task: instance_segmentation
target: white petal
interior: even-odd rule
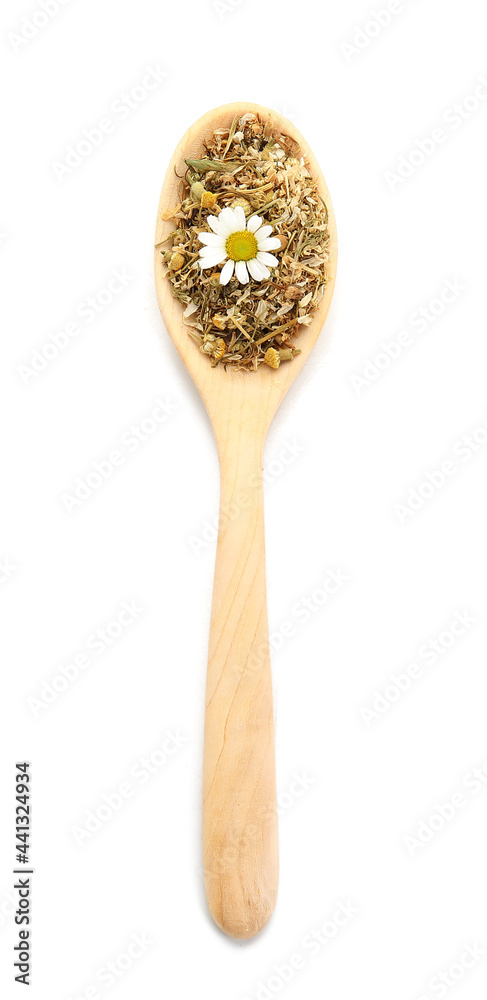
[[[259,254],[257,257],[257,261],[261,269],[262,276],[260,280],[266,279],[270,277],[271,273],[265,263],[260,260],[259,259]]]
[[[217,264],[222,262],[227,259],[227,255],[225,250],[217,250],[212,254],[202,255],[202,259],[206,261],[210,260]]]
[[[198,239],[204,244],[210,246],[224,246],[225,240],[223,236],[213,233],[209,233],[203,232],[198,234]]]
[[[206,268],[210,264],[219,264],[223,260],[228,259],[226,254],[223,250],[215,253],[200,253],[200,260],[204,260]]]
[[[244,231],[246,228],[246,223],[245,214],[244,210],[242,206],[237,206],[234,210],[234,214],[238,222],[238,229],[235,231]]]
[[[235,269],[236,276],[240,283],[244,284],[249,281],[249,276],[246,265],[246,261],[240,260],[236,262]]]
[[[224,251],[213,256],[202,256],[200,262],[200,266],[204,268],[216,266],[224,260],[225,260],[226,255]]]
[[[253,232],[257,241],[258,241],[267,237],[272,233],[273,229],[274,228],[270,225],[261,226],[257,231]]]
[[[199,249],[199,255],[202,257],[210,257],[215,256],[221,253],[226,257],[226,249],[224,243],[216,246],[205,246]]]
[[[216,216],[210,215],[207,218],[207,222],[210,227],[213,231],[215,233],[222,237],[229,234],[225,232],[225,228]]]
[[[258,240],[258,249],[260,250],[267,251],[280,248],[281,246],[280,240],[276,237],[270,237],[262,240]]]
[[[267,253],[269,252],[258,251],[257,256],[257,260],[263,264],[273,267],[277,266],[279,262],[277,258],[273,254]]]
[[[228,207],[225,207],[220,213],[218,220],[225,231],[225,235],[229,235],[234,232],[238,231],[240,227],[239,218],[235,211]]]
[[[220,277],[220,282],[222,285],[226,285],[232,277],[234,269],[234,261],[230,258],[225,264],[221,272]]]
[[[257,258],[251,258],[247,263],[248,269],[252,278],[257,281],[261,281],[266,275],[267,268],[263,264],[259,262]]]
[[[254,233],[258,230],[262,223],[262,218],[257,215],[253,215],[247,222],[247,228],[250,232]]]

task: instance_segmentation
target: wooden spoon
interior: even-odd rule
[[[329,210],[330,255],[326,290],[309,327],[303,329],[298,339],[301,353],[275,370],[262,364],[255,373],[214,367],[189,336],[179,301],[173,296],[158,249],[155,255],[155,276],[158,301],[167,330],[203,398],[217,442],[221,476],[220,508],[226,515],[221,519],[217,548],[210,633],[206,702],[203,787],[203,854],[207,901],[214,921],[226,933],[238,938],[250,938],[263,928],[274,910],[278,879],[278,851],[273,710],[266,600],[262,472],[264,443],[269,426],[285,394],[307,360],[324,323],[333,293],[337,257],[335,220],[327,186],[311,149],[295,127],[280,114],[261,105],[244,103],[229,104],[210,111],[193,124],[180,141],[168,167],[161,194],[156,231],[156,244],[160,244],[175,227],[174,220],[164,221],[160,216],[179,202],[179,176],[185,173],[184,159],[204,156],[204,143],[218,126],[229,128],[234,118],[253,111],[263,119],[271,118],[277,128],[297,141]]]

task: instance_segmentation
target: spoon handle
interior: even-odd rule
[[[203,839],[204,871],[208,904],[213,919],[224,932],[238,938],[252,937],[266,924],[274,909],[278,877],[278,857],[273,706],[266,601],[262,464],[263,436],[240,432],[220,444],[221,500],[210,636],[206,699],[203,793]]]

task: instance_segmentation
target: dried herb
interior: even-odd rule
[[[248,113],[233,122],[230,128],[216,130],[200,159],[186,159],[186,175],[181,179],[180,202],[163,213],[162,219],[175,219],[175,228],[160,249],[173,294],[181,303],[189,334],[213,364],[254,371],[263,363],[275,368],[300,352],[295,343],[303,326],[308,326],[326,286],[329,241],[327,208],[317,191],[317,185],[293,139],[277,130],[272,121],[262,121],[258,115]],[[269,278],[242,285],[234,275],[226,286],[220,284],[221,265],[203,270],[200,265],[198,233],[211,231],[206,220],[228,206],[234,208],[239,205],[244,209],[246,219],[257,213],[280,240],[279,265],[273,268]]]

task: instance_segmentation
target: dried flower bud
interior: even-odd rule
[[[213,317],[212,322],[213,326],[214,326],[219,330],[223,331],[226,327],[227,317],[224,315],[216,313]],[[218,280],[219,282],[219,277]]]
[[[276,235],[277,237],[280,241],[281,245],[281,249],[285,249],[288,244],[288,239],[285,235],[277,234]]]
[[[278,351],[271,347],[266,350],[266,352],[263,359],[265,364],[274,369],[278,368],[280,364],[280,355]]]
[[[209,191],[205,190],[201,197],[201,204],[203,208],[212,208],[215,204],[217,200],[217,195]]]
[[[195,181],[191,186],[190,193],[191,191],[191,196],[194,201],[201,201],[203,195],[205,191],[205,187],[201,181]]]
[[[181,269],[185,262],[185,258],[184,254],[179,251],[175,251],[177,252],[172,253],[170,257],[168,262],[168,266],[171,270],[176,271]]]
[[[233,210],[237,207],[242,207],[246,215],[251,211],[251,207],[250,203],[246,198],[242,197],[237,197],[231,202],[230,206]]]
[[[284,294],[284,298],[288,300],[299,300],[302,296],[302,289],[297,286],[293,285],[289,285],[286,290]]]

